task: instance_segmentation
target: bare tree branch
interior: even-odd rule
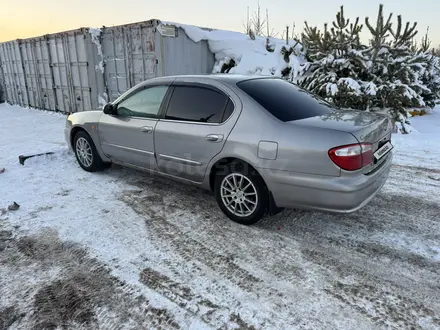
[[[252,28],[255,34],[255,35],[262,36],[264,35],[264,31],[266,26],[266,19],[261,16],[261,8],[259,2],[258,4],[257,11],[254,12],[251,19]]]
[[[249,34],[252,28],[252,23],[250,19],[249,12],[249,6],[247,6],[247,14],[246,19],[247,20],[243,21],[243,27],[245,31],[246,34]]]

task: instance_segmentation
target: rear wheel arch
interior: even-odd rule
[[[250,225],[259,221],[265,214],[274,215],[280,212],[282,209],[277,207],[272,194],[265,180],[252,164],[235,157],[228,157],[218,160],[212,167],[210,173],[210,185],[216,197],[218,204],[224,213],[232,220],[241,224]],[[237,196],[225,202],[224,197],[230,198],[230,196],[222,196],[222,187],[224,179],[234,174],[233,173],[244,176],[248,181],[252,183],[259,201],[255,200],[257,204],[253,212],[247,216],[245,215],[241,216],[236,214],[235,211],[230,210],[228,206],[235,198],[235,203],[244,203],[243,199],[240,201],[237,200]],[[231,186],[227,187],[235,191],[227,190],[231,193],[242,193],[248,188],[241,189],[241,178],[240,180],[238,191]],[[238,199],[243,198],[238,195]]]
[[[256,169],[253,165],[248,162],[236,157],[225,157],[216,161],[213,165],[210,170],[209,177],[209,185],[212,192],[214,189],[216,175],[223,169],[227,167],[229,165],[234,162],[243,164],[243,165],[247,166],[252,170],[256,172],[263,180],[264,182],[264,179]],[[265,184],[267,188],[267,184],[265,183]]]
[[[269,215],[276,215],[284,209],[277,206],[272,193],[269,188],[263,177],[259,172],[253,165],[246,161],[236,157],[225,157],[220,159],[214,163],[210,170],[209,177],[209,186],[211,191],[214,192],[216,177],[222,169],[227,169],[228,165],[234,162],[240,163],[244,164],[249,167],[250,170],[255,172],[259,176],[263,182],[267,190],[268,194],[268,211],[267,209]]]

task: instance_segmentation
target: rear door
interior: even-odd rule
[[[154,130],[156,126],[160,109],[166,94],[168,90],[168,86],[149,86],[139,90],[125,98],[116,105],[118,112],[114,115],[103,114],[100,119],[98,127],[99,131],[100,139],[103,151],[110,159],[148,169],[156,170],[157,168],[154,152]]]
[[[193,83],[174,83],[167,109],[163,117],[157,123],[154,135],[157,162],[159,170],[167,174],[197,182],[202,182],[207,166],[211,159],[221,151],[228,136],[238,117],[234,111],[237,106],[224,89],[209,84]]]

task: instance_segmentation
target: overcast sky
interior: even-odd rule
[[[228,30],[243,31],[242,23],[246,16],[247,6],[253,11],[257,8],[257,1],[231,0],[216,1],[208,0],[166,0],[162,1],[154,0],[70,0],[1,0],[0,9],[1,14],[0,23],[0,41],[30,37],[82,27],[99,27],[103,25],[109,26],[148,20],[153,18]],[[436,0],[350,0],[260,0],[260,5],[263,11],[268,9],[271,26],[281,35],[287,24],[291,25],[295,22],[298,33],[302,30],[305,19],[311,25],[318,25],[322,27],[324,22],[332,22],[340,6],[344,4],[344,9],[348,18],[360,17],[362,22],[367,15],[375,22],[379,3],[383,3],[386,15],[392,12],[396,16],[400,13],[405,21],[417,21],[419,29],[418,40],[424,35],[427,27],[430,26],[430,36],[434,45],[440,44],[440,1]]]

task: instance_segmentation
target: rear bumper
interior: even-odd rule
[[[368,175],[357,173],[349,176],[333,177],[312,175],[282,171],[265,169],[258,169],[273,195],[276,206],[284,208],[301,208],[341,213],[349,213],[354,212],[365,206],[378,193],[385,183],[388,178],[392,163],[393,154],[391,153],[381,167],[374,172]]]

